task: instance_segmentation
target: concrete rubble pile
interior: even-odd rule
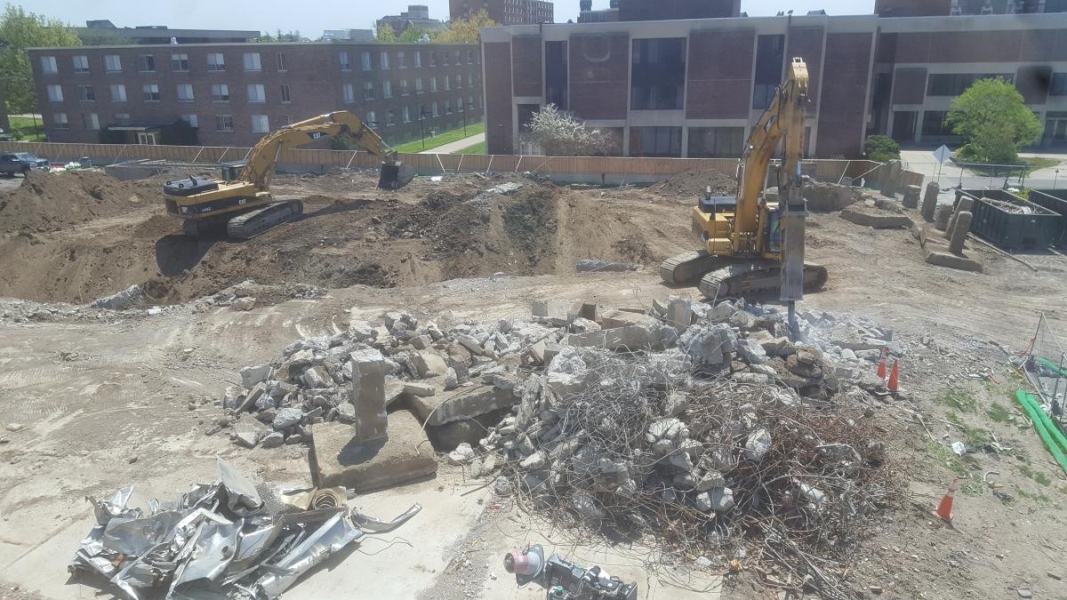
[[[364,535],[392,530],[415,515],[421,507],[416,505],[387,524],[354,511],[348,515],[345,489],[317,489],[284,495],[279,501],[269,490],[256,485],[227,462],[218,457],[219,483],[197,485],[172,502],[151,501],[147,511],[129,507],[133,486],[118,490],[110,500],[89,499],[94,506],[96,523],[76,553],[70,567],[72,574],[91,574],[107,579],[132,600],[153,597],[196,598],[219,597],[275,600],[306,573]]]

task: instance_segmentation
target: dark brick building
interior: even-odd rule
[[[471,15],[485,9],[491,20],[501,25],[554,23],[554,7],[552,1],[538,0],[449,0],[450,12],[450,19],[467,18]]]
[[[487,136],[490,153],[523,153],[521,133],[531,114],[550,102],[617,136],[620,153],[634,156],[739,157],[751,128],[770,101],[791,56],[805,59],[811,79],[805,146],[807,155],[826,158],[836,156],[859,157],[867,134],[890,134],[901,142],[935,145],[958,142],[942,124],[950,101],[977,78],[994,75],[1010,78],[1047,127],[1043,145],[1067,145],[1067,13],[976,16],[939,16],[887,18],[874,15],[834,17],[825,15],[566,24],[543,27],[497,27],[483,30]],[[897,0],[898,5],[921,6],[927,3]],[[1052,0],[1040,8],[1055,8]]]
[[[392,144],[418,139],[421,132],[442,131],[482,120],[482,72],[480,50],[475,44],[366,44],[333,43],[206,44],[29,49],[38,99],[49,141],[91,143],[106,141],[137,143],[164,143],[183,127],[172,127],[180,119],[197,129],[194,143],[217,146],[252,145],[264,134],[280,126],[330,111],[349,110],[375,125],[380,134]]]

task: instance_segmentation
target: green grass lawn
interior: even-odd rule
[[[12,134],[12,139],[17,138],[20,133],[22,141],[44,141],[44,124],[39,118],[37,121],[37,132],[35,132],[33,119],[24,117],[12,117],[9,117],[11,128],[7,133]]]
[[[427,137],[425,140],[425,147],[423,147],[423,141],[420,139],[393,147],[400,153],[417,153],[439,147],[443,145],[457,141],[467,137],[479,134],[484,132],[484,123],[478,122],[467,125],[465,134],[463,127],[452,130],[438,133],[434,138]]]
[[[476,155],[485,155],[487,152],[487,143],[483,141],[483,142],[474,145],[460,151],[455,154]]]
[[[1026,176],[1037,170],[1057,166],[1061,161],[1057,159],[1044,157],[1026,157],[1020,159],[1019,167],[1012,168],[1000,167],[985,167],[974,164],[967,166],[976,174],[982,176],[1004,176],[1008,174],[1018,176],[1022,170],[1022,165],[1026,165]]]

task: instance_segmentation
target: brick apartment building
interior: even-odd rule
[[[552,1],[536,0],[449,0],[450,12],[450,19],[467,18],[471,15],[482,10],[486,11],[490,19],[499,24],[504,25],[554,23],[554,7]]]
[[[50,142],[185,143],[219,146],[248,146],[276,127],[331,111],[350,110],[372,124],[387,141],[395,144],[420,138],[421,132],[442,131],[482,121],[482,75],[480,50],[476,44],[375,44],[334,42],[324,43],[201,44],[58,48],[29,49],[38,101]],[[193,139],[188,139],[189,129],[173,125],[180,119],[195,128]]]
[[[959,143],[943,125],[949,102],[977,78],[996,74],[1011,79],[1046,126],[1043,146],[1067,145],[1067,14],[1057,14],[1062,0],[1025,0],[1022,6],[1045,14],[1000,14],[969,16],[964,13],[987,1],[946,0],[936,16],[909,16],[908,7],[925,15],[938,0],[878,0],[879,9],[902,17],[820,15],[561,24],[541,27],[521,26],[487,28],[482,35],[486,77],[487,146],[492,154],[522,152],[520,133],[532,114],[550,102],[617,136],[620,154],[635,156],[738,157],[754,123],[768,104],[791,56],[805,59],[810,75],[810,104],[806,132],[806,155],[815,157],[860,156],[866,135],[889,134],[901,142],[931,145]],[[949,16],[956,7],[962,16]]]

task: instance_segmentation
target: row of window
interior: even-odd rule
[[[399,117],[401,123],[410,123],[413,119],[418,120],[429,118],[437,118],[443,115],[449,115],[463,113],[467,110],[476,110],[478,107],[473,96],[469,96],[465,104],[462,97],[457,98],[454,105],[449,98],[440,103],[436,100],[428,104],[421,104],[414,108],[405,105],[401,107]],[[385,126],[394,126],[397,122],[397,112],[389,108],[385,113]],[[376,111],[372,110],[364,114],[365,121],[375,128],[382,124],[377,121]]]
[[[377,85],[372,82],[364,82],[361,86],[363,100],[377,100],[378,89],[380,85],[381,98],[386,99],[394,97],[393,82],[386,80]],[[456,75],[452,84],[453,79],[447,76],[443,77],[439,86],[437,77],[429,78],[429,92],[433,93],[463,89],[463,79],[461,75]],[[354,102],[356,98],[356,85],[352,83],[343,83],[342,88],[344,102]],[[401,97],[409,96],[411,92],[408,80],[399,80],[399,88],[398,92]],[[419,95],[425,92],[422,78],[415,78],[414,83],[414,94]],[[467,88],[473,88],[477,79],[471,74],[467,75]]]
[[[261,84],[247,84],[246,89],[248,103],[266,103],[265,85]],[[158,102],[162,100],[159,84],[145,84],[141,86],[142,101],[147,102]],[[211,91],[212,102],[228,102],[230,98],[230,92],[228,84],[211,84]],[[109,88],[111,101],[115,103],[124,103],[129,101],[125,84],[111,84]],[[176,97],[179,102],[191,102],[195,101],[193,84],[177,84],[176,89]],[[97,98],[95,87],[91,85],[78,85],[77,89],[79,102],[95,102]],[[59,103],[64,101],[63,89],[61,85],[48,85],[46,88],[49,101]],[[292,99],[289,84],[281,84],[280,89],[280,103],[290,103]]]
[[[439,52],[444,66],[449,66],[453,63],[450,57],[454,56],[454,64],[462,65],[463,51],[457,50],[452,53],[448,51],[428,51],[429,67],[437,66]],[[192,71],[189,55],[185,53],[171,53],[170,58],[170,68],[172,72],[188,72]],[[243,56],[243,71],[248,72],[262,72],[261,52],[245,52]],[[221,53],[211,53],[206,55],[206,70],[210,72],[226,72],[225,54]],[[153,72],[157,71],[156,56],[151,54],[137,56],[137,67],[140,72]],[[106,73],[119,73],[123,71],[121,55],[104,55],[104,69]],[[86,74],[91,72],[88,54],[71,56],[74,73]],[[40,56],[41,70],[43,74],[55,74],[59,72],[56,56]],[[340,51],[339,56],[340,69],[344,71],[352,71],[351,57],[349,51]],[[366,71],[373,70],[373,57],[371,52],[361,52],[360,57],[361,70]],[[285,52],[275,52],[276,71],[287,72],[287,58]],[[383,51],[378,54],[378,69],[383,70],[390,70],[390,52]],[[397,67],[401,69],[407,68],[407,55],[403,50],[394,54]],[[421,68],[423,64],[423,51],[414,51],[413,55],[413,68]],[[466,65],[477,64],[478,58],[475,51],[469,49],[466,53]]]

